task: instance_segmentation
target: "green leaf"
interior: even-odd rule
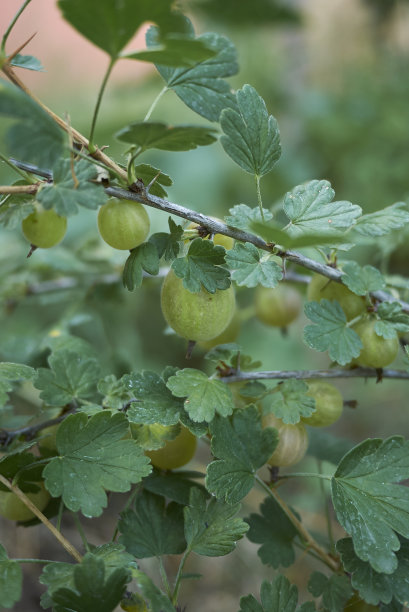
[[[276,569],[281,566],[288,567],[294,563],[295,557],[293,542],[298,533],[293,525],[284,512],[273,498],[267,497],[260,506],[260,514],[251,514],[246,520],[250,527],[247,537],[252,543],[263,544],[258,550],[258,554],[263,564],[271,566]]]
[[[346,603],[353,593],[349,580],[346,576],[334,575],[328,577],[318,571],[314,571],[311,576],[308,583],[308,589],[314,597],[318,597],[322,595],[322,602],[326,610],[333,612],[343,612]]]
[[[213,455],[218,458],[207,466],[206,488],[218,498],[222,498],[227,502],[232,504],[242,500],[252,488],[257,470],[265,464],[272,454],[278,442],[278,435],[276,430],[272,428],[262,428],[260,415],[254,405],[235,412],[231,420],[218,417],[211,424],[212,441],[211,446]]]
[[[145,491],[136,498],[134,510],[125,510],[121,515],[118,525],[121,536],[120,541],[129,553],[139,559],[170,554],[182,554],[186,547],[183,522],[183,507],[173,501],[166,506],[164,497]]]
[[[376,237],[384,235],[409,223],[409,213],[407,210],[407,204],[404,202],[398,202],[394,204],[376,212],[364,215],[358,218],[353,232],[356,232],[362,236],[369,237]]]
[[[285,195],[283,208],[290,221],[290,230],[292,234],[297,235],[307,232],[322,232],[327,233],[332,230],[346,230],[354,224],[362,212],[362,208],[347,201],[332,201],[335,193],[328,181],[314,180],[296,187]]]
[[[216,53],[214,56],[190,68],[178,68],[174,69],[161,65],[156,66],[159,72],[167,84],[167,88],[172,89],[185,104],[195,112],[212,121],[218,121],[221,111],[227,107],[236,107],[236,102],[230,86],[223,78],[234,75],[238,72],[237,54],[234,45],[227,37],[214,33],[206,33],[196,38]],[[146,37],[147,46],[151,48],[158,43],[158,33],[157,28],[149,28]]]
[[[30,55],[26,55],[16,54],[11,61],[10,64],[11,66],[23,68],[34,71],[44,71],[44,67],[42,65],[40,60],[35,57]]]
[[[127,59],[132,59],[150,62],[164,66],[177,67],[189,67],[213,57],[216,55],[216,51],[208,47],[205,42],[197,39],[196,40],[175,34],[170,37],[169,36],[162,38],[161,44],[142,51],[124,53],[120,56]]]
[[[307,395],[308,385],[303,381],[294,379],[290,379],[281,383],[276,387],[277,391],[271,395],[269,408],[263,413],[272,413],[279,418],[286,424],[295,424],[299,422],[301,416],[308,417],[312,415],[315,410],[315,400],[311,397]]]
[[[239,612],[295,612],[297,606],[298,594],[298,590],[296,586],[291,584],[285,576],[279,574],[271,584],[266,579],[262,583],[260,591],[261,599],[261,605],[252,594],[241,598],[240,603],[241,606]],[[310,603],[299,608],[299,612],[302,610],[305,612],[311,612],[315,610],[314,605]]]
[[[79,206],[94,210],[107,201],[107,197],[101,184],[99,184],[91,181],[97,177],[97,170],[95,165],[83,159],[74,163],[74,172],[77,182],[74,179],[70,160],[62,159],[55,163],[53,174],[53,182],[45,185],[42,188],[37,194],[37,200],[42,204],[45,209],[54,209],[60,216],[72,216],[79,212]]]
[[[35,211],[33,204],[33,198],[31,197],[27,198],[27,195],[16,194],[12,196],[6,196],[0,204],[0,225],[4,226],[7,229],[13,229],[20,227],[22,220]],[[18,181],[13,185],[26,184],[25,181]]]
[[[168,598],[152,581],[147,575],[140,571],[137,570],[133,572],[133,577],[136,581],[138,587],[142,593],[143,597],[149,601],[150,605],[150,612],[175,612],[175,609]]]
[[[191,488],[189,505],[184,508],[186,542],[189,550],[201,555],[212,557],[226,555],[235,549],[237,540],[242,538],[248,529],[248,525],[240,518],[236,516],[240,508],[240,504],[229,505],[214,499],[207,504],[205,493],[196,488]]]
[[[270,255],[262,254],[253,244],[236,242],[233,249],[229,250],[226,254],[226,262],[229,267],[233,268],[232,278],[239,286],[254,287],[261,284],[262,286],[274,288],[283,277],[283,273],[282,269]]]
[[[149,241],[154,244],[158,252],[159,258],[164,257],[166,261],[171,261],[176,258],[179,253],[180,247],[180,242],[183,234],[183,230],[182,226],[178,225],[169,217],[168,219],[169,229],[169,233],[162,232],[156,233],[150,236]]]
[[[123,271],[123,286],[130,291],[133,291],[142,286],[143,274],[145,270],[148,274],[157,275],[159,271],[159,256],[155,245],[151,242],[146,242],[131,250],[130,254],[127,259]]]
[[[2,362],[0,365],[0,407],[4,406],[8,400],[8,392],[12,391],[15,386],[11,383],[21,380],[32,380],[35,375],[35,370],[27,365],[6,362]]]
[[[198,147],[212,144],[216,139],[216,129],[206,126],[184,125],[172,126],[159,122],[134,122],[114,134],[118,140],[137,146],[141,153],[149,149],[156,149],[172,151],[187,151]]]
[[[167,441],[172,440],[180,433],[180,426],[179,424],[167,426],[157,424],[147,425],[132,423],[131,429],[132,437],[137,443],[140,446],[145,450],[156,450],[163,447]]]
[[[120,601],[124,593],[126,585],[132,578],[130,571],[123,567],[117,568],[107,576],[104,561],[91,553],[87,553],[79,564],[74,567],[74,586],[61,588],[53,592],[51,598],[55,612],[70,612],[74,610],[78,612],[89,612],[94,609],[103,612],[112,612]]]
[[[155,177],[155,180],[149,189],[150,194],[163,198],[167,197],[167,192],[163,189],[162,185],[169,187],[173,184],[171,177],[154,166],[147,164],[134,165],[134,171],[135,175],[138,179],[142,180],[145,186],[148,186]]]
[[[195,422],[199,422],[203,421],[210,422],[214,419],[215,415],[227,416],[233,413],[234,405],[234,401],[230,390],[227,385],[218,380],[210,378],[203,372],[190,368],[185,368],[177,372],[175,376],[171,376],[167,382],[167,386],[176,397],[186,398],[184,402],[184,407],[190,418]]]
[[[349,363],[353,358],[358,357],[362,348],[362,343],[356,332],[348,327],[345,315],[341,307],[337,301],[331,301],[324,299],[319,302],[307,302],[304,308],[306,316],[315,324],[306,326],[304,330],[304,338],[307,344],[312,348],[318,351],[329,351],[329,355],[332,360],[342,365]]]
[[[311,427],[308,432],[309,444],[307,454],[316,458],[322,461],[327,461],[336,465],[337,465],[345,454],[353,448],[354,442],[346,438],[341,438],[319,428]]]
[[[363,296],[373,291],[376,291],[385,288],[385,281],[380,271],[372,266],[368,265],[361,267],[358,263],[351,261],[343,265],[341,281],[354,293]]]
[[[407,579],[409,572],[409,541],[403,541],[400,549],[396,554],[398,561],[397,569],[391,574],[382,574],[374,571],[370,564],[361,560],[355,553],[352,540],[351,538],[345,538],[338,541],[336,547],[341,556],[343,567],[351,576],[351,584],[365,601],[371,604],[376,605],[381,602],[389,604],[394,597],[400,602],[407,605],[409,598],[409,585]]]
[[[74,400],[89,400],[95,397],[96,389],[96,384],[100,377],[100,366],[96,359],[68,350],[62,350],[51,354],[48,360],[50,369],[40,368],[34,381],[34,386],[38,389],[43,390],[40,396],[47,405],[54,406],[63,406]]]
[[[346,239],[344,234],[339,235],[334,232],[328,233],[320,233],[316,232],[310,233],[305,233],[298,235],[292,235],[271,222],[253,221],[250,225],[249,230],[262,237],[266,242],[280,245],[285,249],[296,249],[313,246],[334,245],[341,243],[345,243]]]
[[[129,390],[126,388],[123,380],[117,380],[116,376],[112,374],[106,376],[98,381],[97,390],[103,395],[102,406],[108,408],[115,410],[121,410],[123,407],[129,400],[132,396]]]
[[[114,59],[118,57],[121,51],[133,37],[142,24],[146,22],[155,22],[161,27],[161,31],[165,31],[176,26],[180,29],[181,16],[171,12],[172,0],[157,0],[154,4],[149,0],[138,0],[137,4],[134,0],[86,0],[59,0],[58,4],[63,13],[64,18],[87,39],[106,52]]]
[[[409,330],[409,315],[402,311],[402,306],[397,302],[383,302],[378,305],[377,314],[381,320],[376,321],[374,328],[377,335],[382,336],[387,339],[395,338],[397,332],[402,333],[407,333]]]
[[[356,554],[363,561],[368,561],[376,572],[390,574],[397,570],[398,562],[395,552],[400,549],[400,542],[395,532],[409,538],[409,491],[408,487],[392,484],[407,478],[409,467],[409,442],[405,442],[402,437],[394,436],[383,441],[379,439],[368,439],[351,450],[341,461],[332,479],[332,498],[337,517],[341,525],[352,537]]]
[[[43,571],[39,579],[40,583],[48,587],[48,591],[41,596],[41,604],[44,609],[52,606],[52,601],[51,597],[54,592],[63,587],[75,590],[74,575],[74,571],[77,565],[70,563],[50,563],[44,566]],[[129,568],[133,567],[134,558],[126,552],[122,545],[109,543],[96,547],[92,547],[92,554],[100,559],[104,562],[106,575],[108,577],[118,568]]]
[[[133,423],[151,424],[158,423],[162,425],[173,425],[178,423],[181,411],[183,411],[183,400],[174,397],[163,379],[156,373],[149,371],[143,371],[140,373],[132,373],[123,377],[124,384],[130,390],[135,401],[131,405],[127,413],[128,419]]]
[[[187,255],[183,257],[175,259],[172,264],[172,268],[177,276],[183,279],[183,286],[193,293],[199,292],[202,286],[210,293],[215,293],[217,289],[228,289],[231,283],[229,271],[222,267],[225,262],[225,250],[222,246],[214,245],[213,241],[196,238],[191,243]]]
[[[128,491],[133,483],[138,482],[151,471],[148,458],[143,455],[143,451],[133,440],[123,439],[128,429],[128,421],[122,413],[111,414],[106,412],[100,412],[89,419],[82,413],[71,415],[61,423],[57,433],[57,445],[59,456],[51,460],[44,470],[43,474],[47,488],[54,497],[62,496],[65,506],[74,512],[80,510],[86,517],[99,516],[107,503],[106,490],[120,492]]]
[[[8,559],[6,550],[0,543],[0,583],[1,603],[0,605],[6,608],[11,608],[21,598],[22,590],[22,571],[20,565],[15,561]]]
[[[6,140],[9,151],[14,156],[47,168],[53,167],[62,154],[65,136],[63,132],[44,110],[27,95],[15,86],[0,79],[0,115],[5,115],[20,120],[7,131]]]
[[[268,113],[264,100],[260,97],[255,89],[249,85],[244,85],[236,94],[238,110],[227,108],[223,110],[220,116],[220,124],[224,134],[220,140],[225,152],[245,171],[260,177],[271,171],[281,155],[280,135],[276,119]]]
[[[156,494],[163,496],[182,505],[187,505],[189,502],[190,490],[194,487],[199,488],[208,496],[206,489],[195,481],[189,478],[196,478],[204,476],[198,472],[193,473],[181,470],[175,471],[160,472],[154,469],[151,474],[143,480],[144,489]]]
[[[268,210],[263,208],[263,217],[259,207],[251,208],[245,204],[239,204],[229,209],[230,215],[225,217],[226,224],[247,231],[253,231],[252,228],[253,223],[262,221],[263,219],[267,221],[273,218],[272,213]]]

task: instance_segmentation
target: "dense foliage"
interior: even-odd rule
[[[408,280],[360,261],[358,249],[385,237],[396,242],[409,224],[408,206],[402,201],[365,214],[358,204],[336,198],[330,182],[319,177],[292,187],[273,207],[262,198],[261,178],[273,171],[282,154],[278,122],[253,85],[245,84],[235,90],[227,80],[239,70],[236,46],[224,35],[212,32],[197,35],[190,20],[175,8],[172,0],[57,0],[64,19],[108,56],[108,68],[98,95],[87,138],[32,95],[16,69],[42,70],[39,59],[8,49],[8,35],[30,0],[26,0],[3,36],[0,53],[0,114],[8,118],[1,159],[15,175],[15,183],[0,187],[0,222],[5,232],[21,231],[27,240],[28,261],[12,252],[1,286],[7,315],[31,294],[63,293],[54,303],[57,311],[66,290],[78,291],[68,300],[81,303],[94,299],[107,311],[106,326],[121,335],[113,355],[105,355],[93,334],[77,331],[93,317],[68,310],[51,329],[38,325],[38,334],[24,338],[24,307],[15,340],[18,350],[5,343],[0,349],[0,515],[33,530],[43,522],[73,561],[41,560],[42,608],[60,612],[112,612],[117,606],[134,611],[168,612],[196,606],[183,598],[184,580],[201,577],[183,572],[190,554],[212,557],[229,555],[244,536],[257,545],[260,563],[275,570],[256,595],[237,592],[237,611],[250,612],[378,609],[394,612],[409,604],[409,492],[403,481],[409,478],[409,443],[398,433],[385,439],[367,437],[357,444],[325,430],[341,417],[345,402],[331,379],[409,379],[409,362],[404,339],[409,330]],[[193,151],[218,141],[225,153],[254,183],[254,205],[232,202],[224,220],[167,200],[171,176],[146,161],[146,151]],[[117,162],[97,140],[100,104],[113,67],[123,58],[154,64],[165,85],[145,115],[114,132],[123,149]],[[328,356],[326,369],[261,371],[256,353],[248,356],[236,342],[241,325],[252,315],[266,326],[284,329],[302,316],[302,308],[308,320],[299,343]],[[160,348],[168,361],[162,371],[129,369],[125,338],[136,332],[127,328],[125,293],[141,294],[150,306],[150,283],[163,278],[162,291],[154,296],[164,318],[145,324],[169,328]],[[327,533],[318,537],[305,526],[301,512],[286,501],[286,483],[319,480],[325,500]],[[73,245],[71,251],[56,251],[52,266],[41,259],[44,248],[51,252],[86,209],[95,216],[94,254]],[[11,558],[0,543],[0,606],[11,609],[22,596],[22,566],[31,559]],[[94,519],[109,511],[113,493],[121,493],[122,507],[112,538],[97,546],[90,544],[78,516]],[[175,126],[166,118],[150,120],[168,90],[201,119]],[[237,24],[260,12],[267,19],[298,23],[297,12],[257,0],[250,15],[237,9]],[[312,557],[307,596],[279,571],[294,564],[298,554]],[[82,552],[72,544],[61,526],[65,514],[73,514],[84,543]],[[187,362],[171,361],[168,346],[175,333],[185,340]],[[149,21],[144,50],[123,51],[141,26]],[[255,488],[264,496],[258,511],[245,516],[242,503]],[[167,231],[151,231],[149,215],[153,208],[168,222]],[[200,470],[184,469],[200,447],[207,457]],[[97,230],[104,241],[119,252],[99,260]],[[222,23],[226,17],[211,0],[201,6]],[[306,455],[317,460],[306,473],[292,470]],[[177,559],[176,573],[166,572],[163,557],[171,555]],[[252,290],[255,304],[242,308],[241,291]],[[158,558],[156,575],[144,570],[143,559]],[[203,361],[194,359],[199,351],[206,353]],[[20,410],[25,397],[30,409]],[[17,274],[11,283],[8,272]]]

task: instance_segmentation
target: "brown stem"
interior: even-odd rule
[[[40,186],[40,183],[35,183],[37,184],[24,185],[0,186],[0,194],[6,194],[10,195],[15,194],[32,194],[32,195],[36,194]]]
[[[260,478],[256,475],[256,479],[262,486],[276,501],[284,512],[295,528],[308,549],[314,550],[322,561],[332,570],[336,573],[340,567],[340,563],[326,552],[313,538],[294,514],[284,500],[278,494],[274,487],[270,487]]]
[[[50,531],[65,549],[74,559],[80,563],[82,559],[81,555],[77,550],[54,526],[26,495],[16,486],[10,483],[4,476],[0,474],[0,482],[4,485],[22,501]]]
[[[3,71],[10,80],[12,82],[23,91],[45,111],[64,131],[71,134],[74,140],[86,148],[88,148],[89,142],[82,134],[70,126],[61,118],[50,109],[38,98],[32,93],[15,73],[10,65],[6,63],[2,68]],[[127,172],[113,161],[111,158],[104,154],[98,147],[92,154],[94,158],[100,161],[109,168],[113,170],[121,179],[127,183]]]

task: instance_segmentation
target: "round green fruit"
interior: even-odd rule
[[[39,441],[39,446],[40,450],[44,450],[53,452],[57,451],[57,447],[56,442],[57,431],[59,427],[59,424],[55,424],[41,430],[40,433],[42,437]]]
[[[204,342],[199,343],[201,348],[208,351],[214,347],[221,344],[225,344],[235,342],[240,331],[241,325],[241,318],[239,312],[236,310],[230,322],[224,330],[217,336],[211,340]]]
[[[39,248],[50,248],[58,244],[62,240],[65,235],[67,227],[67,219],[57,214],[53,209],[47,210],[43,209],[40,205],[36,205],[36,210],[22,221],[22,231],[27,240],[33,245]]]
[[[264,416],[262,420],[263,427],[273,427],[277,429],[279,437],[277,446],[267,463],[272,466],[289,466],[297,463],[303,458],[306,453],[308,445],[308,435],[304,424],[300,422],[296,424],[286,424],[271,413]]]
[[[376,334],[375,329],[376,319],[366,319],[354,325],[352,329],[356,332],[362,341],[363,347],[356,361],[359,365],[374,368],[382,368],[392,363],[398,354],[399,346],[399,341],[397,335],[391,339],[386,339]]]
[[[309,417],[302,417],[302,421],[308,425],[318,427],[323,427],[331,425],[339,419],[343,410],[343,397],[337,388],[331,384],[325,381],[316,380],[308,382],[308,390],[307,395],[315,399],[315,412]]]
[[[267,325],[278,327],[285,327],[294,321],[300,314],[302,304],[302,300],[298,291],[292,287],[280,283],[276,288],[267,288],[262,286],[258,286],[255,292],[255,314],[258,319]]]
[[[144,242],[149,233],[150,227],[150,223],[148,215],[143,205],[137,202],[113,198],[106,204],[101,207],[98,214],[98,227],[101,237],[107,244],[116,249],[123,250],[130,250],[138,246]]]
[[[12,492],[0,491],[0,515],[11,520],[20,521],[27,521],[33,519],[35,516],[33,512]],[[47,505],[50,499],[50,494],[45,488],[43,482],[37,483],[40,487],[40,490],[36,493],[29,492],[25,494],[41,512]]]
[[[192,293],[183,287],[183,281],[170,270],[166,277],[162,286],[161,297],[161,305],[163,314],[168,324],[182,337],[192,341],[206,342],[220,335],[230,323],[235,311],[235,298],[233,286],[226,290],[217,290],[213,295],[202,288],[198,293]]]
[[[145,451],[145,453],[151,460],[152,465],[163,470],[169,470],[181,467],[188,463],[193,457],[196,451],[197,441],[196,437],[186,428],[182,426],[179,434],[172,440],[166,442],[165,446],[157,450]]]
[[[347,320],[351,320],[361,314],[365,311],[365,302],[364,298],[353,293],[349,288],[342,284],[332,281],[325,277],[319,274],[314,274],[311,279],[308,285],[307,296],[308,301],[318,301],[325,299],[332,301],[335,300],[340,304],[346,316]]]

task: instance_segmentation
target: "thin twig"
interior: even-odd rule
[[[369,368],[358,367],[349,369],[335,369],[322,370],[272,371],[242,372],[229,376],[221,377],[220,380],[226,383],[241,382],[255,380],[275,380],[298,379],[302,380],[309,379],[355,378],[379,378],[379,371]],[[409,380],[409,371],[399,370],[383,369],[381,377],[386,378],[405,380]]]
[[[35,195],[40,187],[39,183],[34,184],[24,185],[0,186],[0,194],[6,194],[10,195],[19,194],[26,194]]]
[[[10,483],[4,476],[0,474],[0,482],[5,486],[21,500],[50,531],[65,549],[76,561],[81,562],[82,558],[81,554],[77,550],[54,526],[29,498],[20,489],[20,488]]]

